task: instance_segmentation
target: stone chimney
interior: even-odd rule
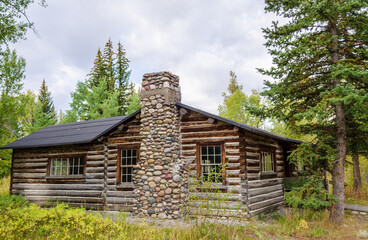
[[[180,116],[175,103],[181,100],[181,95],[179,83],[179,77],[169,72],[145,73],[143,77],[140,99],[141,101],[141,128],[140,132],[142,139],[140,150],[140,158],[135,173],[135,181],[137,186],[135,190],[139,197],[134,208],[135,213],[139,216],[149,216],[155,218],[166,219],[176,219],[182,217],[182,211],[179,206],[184,206],[188,183],[184,173],[183,163],[181,155]]]

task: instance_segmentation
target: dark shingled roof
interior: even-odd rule
[[[43,147],[63,145],[88,143],[92,142],[101,136],[107,133],[119,125],[127,122],[140,112],[139,110],[128,116],[123,116],[92,120],[66,124],[55,125],[49,126],[0,148],[1,149],[17,149],[24,148]],[[245,130],[264,136],[267,136],[280,141],[300,144],[302,141],[291,139],[263,130],[243,124],[191,107],[180,102],[176,102],[176,106],[184,108],[233,125]]]
[[[73,123],[54,125],[49,126],[42,129],[7,145],[0,148],[1,149],[17,149],[24,148],[43,147],[76,144],[90,143],[119,125],[127,121],[141,111],[139,110],[134,113],[128,116],[122,116],[100,119],[77,122]]]
[[[257,134],[270,137],[274,139],[280,140],[285,142],[289,142],[299,144],[303,142],[301,141],[292,139],[267,131],[253,127],[240,123],[221,117],[201,110],[192,107],[184,104],[180,102],[175,103],[178,107],[182,107],[187,109],[207,116],[217,120],[225,122],[231,124],[240,128],[254,133]]]

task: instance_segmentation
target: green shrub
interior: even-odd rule
[[[29,204],[27,200],[25,199],[20,195],[0,195],[0,209],[10,209],[23,208],[28,206]]]
[[[323,184],[323,180],[318,177],[311,176],[307,178],[307,179],[303,185],[299,187],[295,187],[289,192],[285,192],[285,203],[290,206],[295,208],[297,207],[316,210],[325,208],[329,207],[332,203],[336,201],[336,200],[332,194],[328,193]]]
[[[3,178],[10,175],[11,171],[11,160],[0,160],[0,178]]]

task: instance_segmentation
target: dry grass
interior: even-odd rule
[[[362,192],[359,194],[355,194],[353,190],[353,188],[348,186],[348,187],[345,188],[346,199],[346,203],[364,205],[368,206],[368,189],[367,187],[363,188]]]
[[[258,233],[258,238],[261,239],[359,239],[359,237],[368,238],[368,233],[364,230],[368,230],[368,221],[366,217],[347,214],[342,225],[336,225],[332,224],[329,218],[330,214],[328,210],[318,212],[307,210],[301,213],[294,210],[287,212],[282,216],[278,215],[273,216],[274,220],[268,220],[263,226],[258,220],[254,224],[254,231]]]
[[[10,176],[4,178],[0,178],[0,195],[4,195],[9,194],[10,178]]]

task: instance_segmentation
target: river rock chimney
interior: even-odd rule
[[[137,186],[135,192],[140,195],[138,200],[134,208],[135,213],[139,216],[149,216],[155,218],[166,219],[173,219],[180,218],[182,214],[180,207],[184,205],[188,185],[185,177],[181,152],[180,117],[178,109],[175,103],[181,100],[181,95],[179,83],[179,77],[169,72],[159,72],[155,73],[148,73],[143,76],[140,98],[141,102],[141,126],[140,133],[142,137],[140,148],[140,158],[135,171],[135,181]]]

